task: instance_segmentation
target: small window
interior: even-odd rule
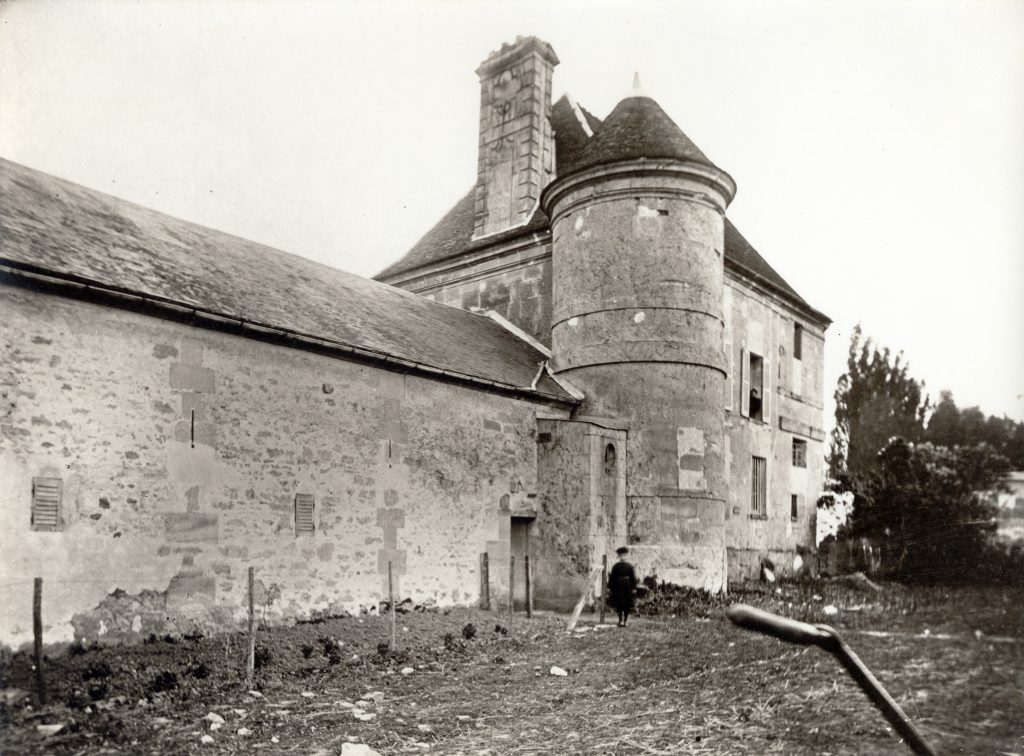
[[[296,535],[310,534],[314,532],[314,521],[313,517],[314,503],[314,499],[313,495],[307,494],[296,494],[295,503],[295,527]]]
[[[802,341],[803,327],[798,323],[794,323],[793,359],[800,360],[802,359]]]
[[[60,478],[39,477],[32,480],[32,498],[31,521],[32,530],[39,531],[57,531],[61,529],[61,514],[62,482]]]
[[[766,459],[758,456],[752,456],[752,491],[751,512],[752,516],[762,517],[766,515],[766,496],[767,490]]]
[[[798,494],[791,494],[791,519],[795,521],[798,519]]]
[[[763,358],[759,355],[751,353],[749,357],[750,392],[749,399],[749,417],[754,420],[763,421],[763,403],[764,393],[763,388],[764,384],[763,375]]]
[[[807,468],[807,444],[806,440],[794,438],[792,442],[792,465],[796,467]]]
[[[606,475],[613,475],[615,472],[617,456],[615,445],[610,443],[606,445],[604,457],[604,471]]]

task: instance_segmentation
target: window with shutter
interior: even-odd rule
[[[724,389],[725,393],[724,400],[724,404],[725,410],[733,411],[734,383],[734,372],[735,368],[734,361],[733,346],[732,342],[725,342],[725,359],[727,372]]]
[[[755,516],[762,517],[766,515],[767,475],[766,472],[766,459],[762,457],[752,456],[752,487],[751,514]]]
[[[314,532],[314,521],[313,517],[314,503],[314,498],[312,494],[296,494],[295,503],[295,527],[296,535],[306,534],[310,534]]]
[[[744,349],[740,349],[740,412],[742,416],[749,417],[750,413],[749,404],[750,380],[749,357],[749,352]]]
[[[62,482],[60,478],[39,477],[32,480],[32,496],[31,525],[33,530],[40,531],[57,531],[61,529],[61,512]]]

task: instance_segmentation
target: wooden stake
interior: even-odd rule
[[[485,610],[490,610],[489,582],[489,555],[485,552],[482,553],[481,582],[481,608]]]
[[[250,566],[248,570],[248,647],[246,673],[246,684],[251,690],[254,685],[255,643],[254,580],[254,567]]]
[[[600,624],[604,624],[605,620],[606,602],[608,573],[607,564],[608,558],[606,553],[602,557],[601,587],[600,606]]]
[[[593,570],[588,579],[586,585],[582,594],[574,609],[567,626],[567,631],[570,632],[575,628],[587,600],[590,596],[594,589],[595,583],[600,575],[600,569]]]
[[[514,613],[514,597],[515,575],[515,560],[514,556],[510,556],[509,604],[509,626],[510,631]]]
[[[38,577],[34,579],[33,606],[34,659],[36,671],[36,693],[39,706],[46,705],[47,697],[44,677],[42,648],[43,636],[42,613],[42,578]]]
[[[526,606],[526,615],[528,619],[532,618],[532,583],[530,569],[530,563],[529,556],[525,554],[524,558],[525,564],[525,568]]]
[[[391,621],[391,647],[394,651],[396,647],[396,612],[393,581],[393,572],[392,561],[388,561],[388,576],[389,598]]]

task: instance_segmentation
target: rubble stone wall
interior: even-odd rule
[[[43,613],[47,641],[119,639],[206,625],[224,626],[244,617],[248,566],[256,567],[258,612],[272,620],[373,608],[386,596],[389,561],[399,597],[443,605],[475,603],[480,593],[480,554],[503,535],[509,514],[536,493],[535,406],[529,402],[68,299],[4,286],[0,303],[0,552],[4,553],[0,578],[0,644],[17,645],[31,639],[32,578],[44,578]],[[61,480],[61,523],[56,533],[34,530],[30,520],[35,478]],[[296,533],[296,494],[313,496],[313,533]]]
[[[824,484],[825,449],[823,424],[823,330],[759,291],[732,280],[726,288],[726,348],[733,353],[726,359],[732,367],[726,390],[730,394],[725,415],[727,467],[730,480],[729,499],[726,509],[726,532],[730,581],[758,578],[762,559],[771,559],[780,574],[791,573],[797,555],[805,565],[810,563],[809,554],[815,549],[816,503]],[[764,358],[764,410],[761,422],[744,416],[741,392],[750,388],[742,382],[742,363],[751,351]],[[752,511],[752,458],[754,454],[767,460],[767,497],[765,511],[757,516]],[[793,439],[806,443],[806,467],[793,464]],[[798,323],[803,327],[801,358],[796,360],[793,353],[794,325]],[[792,497],[797,496],[796,518],[792,517]]]

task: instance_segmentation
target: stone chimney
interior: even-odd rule
[[[516,42],[490,54],[477,70],[481,83],[481,95],[478,170],[475,199],[474,240],[526,224],[537,208],[541,191],[554,174],[554,145],[550,120],[552,71],[559,61],[551,46],[533,36],[516,38]]]

